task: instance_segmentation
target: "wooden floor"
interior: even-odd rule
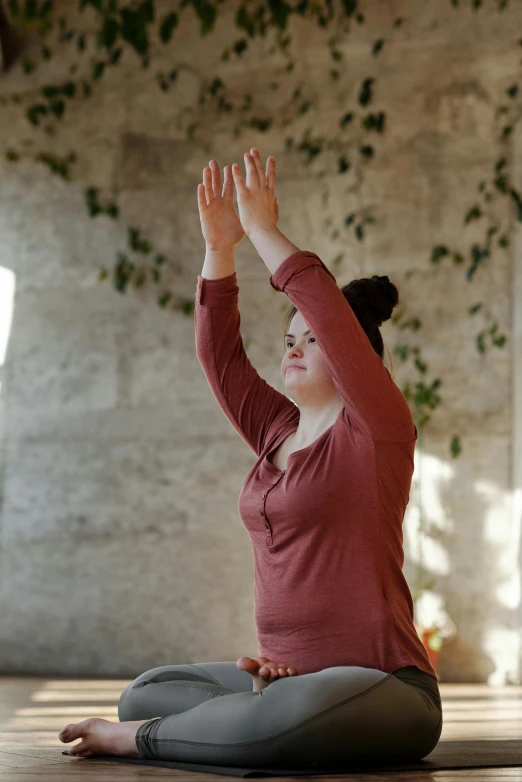
[[[226,780],[225,776],[105,762],[64,756],[60,752],[79,741],[64,746],[56,735],[64,725],[91,717],[99,717],[118,722],[117,706],[120,694],[130,680],[22,678],[0,676],[0,782],[23,782],[79,780],[86,782],[125,782],[136,779],[146,782],[169,776],[181,782],[204,782]],[[439,684],[442,699],[444,719],[441,740],[470,739],[490,740],[522,737],[522,687],[490,687],[486,685],[446,684]],[[346,775],[351,781],[356,778],[368,782],[398,780],[459,782],[511,780],[522,781],[522,767],[438,771],[433,773],[416,772]],[[287,782],[292,779],[303,781],[299,777],[278,777]],[[340,776],[332,776],[328,779],[345,779]]]

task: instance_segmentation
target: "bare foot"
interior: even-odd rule
[[[58,734],[61,741],[67,743],[82,738],[81,742],[68,749],[68,755],[84,757],[96,754],[108,754],[129,757],[140,757],[136,743],[135,738],[138,727],[149,720],[117,722],[113,722],[100,718],[89,718],[80,722],[67,725]]]
[[[244,656],[238,659],[236,663],[237,667],[250,673],[253,679],[253,692],[259,692],[275,680],[283,677],[297,675],[296,669],[283,665],[279,666],[265,657],[252,658]]]

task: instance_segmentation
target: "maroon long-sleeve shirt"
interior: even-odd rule
[[[309,445],[290,454],[285,471],[277,468],[269,459],[281,442],[298,428],[300,413],[293,401],[266,382],[251,364],[242,344],[236,273],[214,281],[198,276],[194,318],[197,355],[216,400],[230,422],[257,457],[240,491],[238,509],[253,546],[255,614],[259,654],[304,674],[335,666],[364,666],[390,672],[411,664],[436,677],[427,653],[414,627],[412,596],[402,571],[404,560],[402,524],[411,486],[417,432],[407,401],[369,341],[333,275],[314,252],[298,251],[287,257],[269,279],[273,289],[284,292],[301,313],[321,349],[344,405],[334,424]]]

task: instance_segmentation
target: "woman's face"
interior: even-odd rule
[[[285,350],[281,366],[282,378],[287,389],[296,403],[319,403],[324,400],[332,399],[332,388],[335,388],[330,370],[314,335],[309,328],[301,313],[296,312],[288,329],[289,335],[285,335]],[[302,368],[294,369],[290,368],[293,363]]]

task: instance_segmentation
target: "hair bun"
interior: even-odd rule
[[[388,275],[373,275],[371,278],[374,284],[374,308],[376,325],[380,327],[384,321],[389,320],[392,315],[393,309],[398,303],[398,293],[397,289],[390,280]]]
[[[383,322],[390,319],[394,308],[399,302],[399,295],[396,286],[392,283],[387,275],[372,275],[374,276],[355,279],[340,288],[347,299],[359,321],[368,334],[368,329],[374,331],[381,326]]]

